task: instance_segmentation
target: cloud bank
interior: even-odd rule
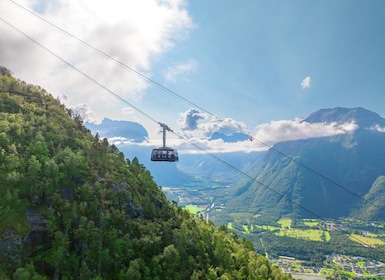
[[[332,123],[311,123],[303,122],[302,119],[297,119],[293,120],[286,120],[274,121],[260,125],[255,128],[256,132],[254,137],[262,142],[267,144],[271,146],[278,142],[313,138],[322,137],[332,136],[340,134],[348,133],[357,129],[357,125],[351,122],[342,124]]]
[[[18,0],[21,6],[37,14],[53,24],[65,30],[67,33],[62,32],[9,1],[0,1],[0,16],[6,21],[0,23],[0,63],[8,68],[18,77],[31,83],[42,85],[49,91],[60,96],[66,96],[65,103],[69,107],[86,102],[100,116],[108,104],[114,113],[120,111],[116,105],[118,101],[99,86],[72,69],[64,60],[113,92],[119,93],[122,97],[140,101],[144,91],[148,86],[147,82],[133,72],[126,69],[119,64],[99,54],[86,45],[70,37],[69,33],[128,66],[134,70],[149,76],[154,61],[167,51],[190,30],[194,27],[184,0],[145,0],[137,1],[115,0],[108,1],[100,0],[78,0],[74,1],[60,0],[51,1],[41,0]],[[48,51],[35,44],[33,40],[44,46]],[[62,60],[49,53],[51,52],[59,56]],[[31,38],[29,39],[21,33],[17,29]]]
[[[186,153],[202,153],[209,151],[214,153],[227,152],[240,152],[264,151],[278,142],[331,136],[348,133],[357,129],[357,125],[351,122],[342,124],[334,123],[309,123],[305,122],[301,119],[272,121],[255,127],[255,132],[251,134],[244,123],[230,118],[221,119],[210,116],[203,112],[195,108],[192,108],[180,114],[179,127],[183,134],[182,139],[167,139],[168,145]],[[251,136],[250,140],[229,143],[220,139],[210,140],[211,136],[218,132],[227,135],[231,135],[235,133],[241,133]],[[151,141],[145,145],[152,145]]]

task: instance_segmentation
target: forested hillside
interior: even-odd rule
[[[287,275],[281,274],[277,267],[271,267],[265,257],[256,255],[250,242],[228,233],[224,227],[218,229],[167,201],[161,190],[153,181],[151,175],[137,159],[127,160],[115,146],[110,146],[107,140],[93,136],[83,125],[82,120],[41,88],[14,79],[8,69],[1,67],[0,72],[0,259],[0,279],[292,279]]]

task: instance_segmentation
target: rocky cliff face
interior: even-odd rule
[[[50,246],[50,240],[45,217],[39,212],[38,208],[29,206],[25,208],[25,216],[27,224],[30,228],[29,232],[23,235],[18,234],[12,228],[6,228],[3,232],[3,237],[0,241],[0,259],[7,261],[10,265],[18,263],[22,260],[29,257],[34,254],[39,250],[43,250]]]

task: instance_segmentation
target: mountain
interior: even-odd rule
[[[304,122],[313,123],[329,123],[336,122],[340,124],[348,123],[353,122],[358,125],[362,129],[369,129],[374,127],[377,125],[381,127],[385,127],[385,119],[378,114],[365,109],[360,107],[356,108],[344,108],[339,107],[331,109],[322,109],[315,112],[302,121]]]
[[[350,133],[332,136],[277,143],[273,148],[268,151],[251,176],[256,180],[247,180],[239,183],[235,189],[233,196],[225,201],[227,213],[240,212],[269,215],[277,217],[285,216],[306,217],[315,218],[314,214],[319,217],[326,218],[348,217],[350,215],[364,217],[368,219],[385,219],[384,211],[378,210],[385,207],[385,202],[380,195],[384,189],[383,180],[381,176],[385,175],[385,134],[381,128],[385,127],[385,120],[377,114],[362,108],[334,108],[320,110],[310,115],[304,122],[315,123],[319,122],[340,124],[353,122],[359,127]]]
[[[136,143],[145,141],[148,137],[148,134],[146,130],[141,124],[134,122],[128,121],[124,121],[112,120],[108,118],[104,118],[100,124],[89,123],[85,123],[85,126],[89,129],[94,133],[98,133],[101,138],[106,138],[119,137],[124,138],[131,142],[136,142]]]
[[[126,160],[123,153],[104,139],[94,136],[84,126],[82,120],[40,87],[27,84],[12,77],[11,72],[0,66],[0,267],[0,279],[291,279],[291,276],[282,274],[277,267],[271,267],[266,257],[256,254],[251,243],[227,232],[225,227],[216,228],[212,223],[208,223],[169,202],[161,190],[152,179],[150,172],[136,159]]]

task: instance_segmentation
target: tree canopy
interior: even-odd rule
[[[169,202],[146,168],[135,158],[130,161],[113,145],[109,145],[108,141],[92,135],[83,125],[82,119],[40,87],[31,85],[14,78],[8,69],[0,67],[0,278],[9,279],[230,279],[292,279],[289,275],[282,274],[277,267],[272,267],[264,256],[256,254],[251,243],[228,232],[224,227],[216,228],[212,223],[208,223]]]

